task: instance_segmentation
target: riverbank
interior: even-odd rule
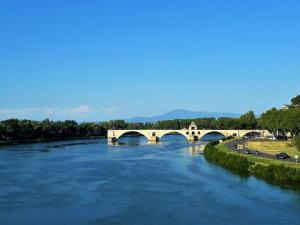
[[[234,151],[229,148],[224,144],[219,144],[216,142],[211,142],[205,147],[204,154],[205,158],[210,162],[221,166],[235,173],[239,174],[243,176],[254,176],[258,178],[262,179],[270,183],[279,185],[285,187],[290,187],[294,188],[300,185],[300,165],[289,161],[282,161],[269,158],[258,157],[253,155],[248,155]]]
[[[88,139],[92,139],[105,138],[105,136],[91,136],[89,137],[72,137],[60,138],[42,139],[38,139],[20,140],[4,141],[0,141],[0,146],[11,145],[25,144],[40,143],[49,142],[60,141],[75,140]]]

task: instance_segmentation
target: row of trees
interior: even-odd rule
[[[161,121],[154,123],[128,123],[123,120],[116,120],[100,123],[82,123],[78,124],[77,122],[72,120],[60,121],[51,121],[47,119],[43,121],[21,120],[15,119],[11,119],[0,122],[0,141],[17,140],[54,139],[61,139],[73,137],[105,136],[108,129],[180,129],[187,128],[193,120],[200,129],[257,129],[258,123],[253,112],[249,112],[238,118],[209,118],[189,119],[173,120]]]
[[[291,99],[292,104],[288,108],[280,109],[273,108],[267,111],[261,115],[260,120],[261,127],[270,131],[274,133],[275,134],[284,134],[288,132],[293,136],[299,135],[300,133],[300,97],[299,95]]]
[[[278,109],[274,108],[262,114],[261,118],[260,119],[262,128],[266,129],[274,133],[275,134],[279,133],[280,134],[290,132],[293,136],[298,135],[300,134],[300,107],[292,107],[288,109]]]
[[[275,135],[284,135],[288,133],[290,133],[294,139],[293,142],[300,152],[300,95],[297,96],[291,99],[292,104],[288,106],[283,109],[279,109],[273,108],[267,111],[261,115],[260,120],[260,124],[263,129],[266,129],[270,131]]]
[[[15,119],[11,119],[0,122],[0,140],[4,141],[17,140],[28,140],[51,139],[61,139],[73,137],[105,136],[106,130],[103,126],[96,123],[83,123],[79,124],[75,121],[71,120],[61,121],[51,121],[47,119],[43,121],[22,120]]]
[[[289,132],[294,136],[299,135],[300,133],[300,97],[299,95],[291,99],[292,105],[287,109],[271,109],[262,114],[260,118],[256,118],[254,112],[250,111],[246,113],[239,118],[210,118],[188,119],[181,119],[161,121],[154,123],[128,123],[123,120],[116,120],[100,123],[78,123],[72,120],[60,121],[51,121],[47,119],[43,121],[38,121],[11,119],[0,122],[0,140],[17,140],[40,139],[62,139],[72,137],[80,137],[105,136],[108,129],[180,129],[187,128],[193,120],[200,129],[266,129],[276,134],[283,134]]]

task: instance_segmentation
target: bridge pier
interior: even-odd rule
[[[117,139],[114,137],[108,137],[107,140],[108,143],[113,143],[117,142]]]
[[[148,142],[159,142],[159,138],[156,136],[149,136],[151,137],[147,137]]]
[[[195,135],[196,136],[190,135],[187,137],[187,139],[190,143],[191,142],[199,141],[199,137]]]

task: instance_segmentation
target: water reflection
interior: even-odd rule
[[[122,146],[136,146],[141,145],[141,142],[138,140],[136,140],[132,139],[134,140],[124,141],[110,142],[106,143],[111,146],[117,146],[115,147]]]
[[[204,151],[205,145],[203,144],[201,145],[195,145],[187,147],[187,151],[189,155],[194,156],[198,154],[203,154],[203,149]]]

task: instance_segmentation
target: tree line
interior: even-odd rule
[[[102,136],[106,135],[106,129],[102,125],[95,123],[82,123],[78,124],[77,122],[72,120],[60,121],[51,121],[47,119],[42,121],[23,120],[13,119],[2,121],[0,123],[0,140],[3,141],[28,140],[43,140],[60,139],[81,137]]]
[[[210,118],[188,119],[180,119],[161,121],[154,123],[129,123],[122,120],[114,120],[100,123],[90,122],[78,123],[74,120],[58,121],[52,121],[48,119],[41,121],[11,119],[5,120],[0,122],[0,141],[31,140],[43,140],[60,139],[85,137],[106,136],[108,129],[179,129],[187,128],[193,120],[200,129],[253,129],[257,128],[257,121],[253,112],[250,111],[239,118]]]
[[[188,128],[191,122],[195,122],[199,129],[266,129],[276,134],[283,134],[289,131],[293,136],[300,135],[300,96],[298,95],[291,100],[292,104],[286,109],[278,109],[274,108],[267,111],[257,118],[252,110],[237,118],[229,118],[225,117],[219,118],[178,119],[161,121],[153,123],[148,122],[144,123],[129,123],[123,120],[114,120],[100,123],[90,122],[79,123],[73,120],[59,121],[52,121],[48,119],[41,121],[11,119],[5,120],[0,122],[0,141],[29,140],[37,140],[58,139],[101,136],[106,136],[108,129],[179,129]]]
[[[291,99],[292,104],[286,107],[287,108],[279,109],[273,108],[267,111],[261,115],[260,120],[261,127],[270,131],[276,135],[289,133],[293,136],[296,136],[300,134],[300,97],[299,95]]]

